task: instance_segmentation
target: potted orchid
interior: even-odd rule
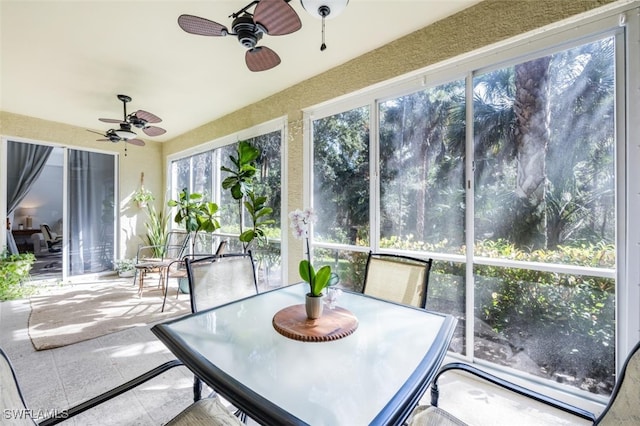
[[[326,265],[316,271],[311,262],[309,239],[309,228],[317,219],[312,209],[308,208],[302,211],[297,209],[289,214],[293,235],[297,239],[305,239],[307,258],[302,260],[299,265],[299,273],[301,278],[309,284],[310,290],[306,297],[306,301],[305,305],[308,318],[313,319],[321,317],[323,305],[322,300],[324,289],[338,282],[338,276],[331,272],[330,266]]]

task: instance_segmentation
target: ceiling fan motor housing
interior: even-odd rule
[[[240,43],[245,47],[249,49],[254,48],[259,40],[262,38],[263,32],[259,25],[256,24],[251,16],[247,15],[237,17],[233,22],[232,28]]]
[[[147,121],[141,118],[137,117],[134,112],[134,114],[129,114],[128,119],[129,123],[137,128],[143,128],[147,125]]]

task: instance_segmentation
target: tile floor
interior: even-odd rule
[[[0,302],[0,344],[12,361],[28,407],[36,412],[64,409],[112,388],[174,357],[149,331],[150,325],[130,329],[76,344],[44,351],[35,351],[28,336],[27,327],[30,310],[29,299]],[[483,385],[454,373],[442,376],[440,406],[471,424],[480,426],[513,425],[575,425],[588,424],[562,413],[552,412],[527,400],[507,395],[495,388]],[[177,367],[127,393],[64,423],[71,425],[162,425],[191,403],[193,375],[184,367]],[[427,391],[422,404],[428,404],[429,395]],[[248,424],[256,424],[249,419]]]

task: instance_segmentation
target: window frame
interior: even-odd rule
[[[170,197],[164,202],[177,196],[179,190],[173,187],[175,179],[172,169],[172,163],[187,158],[255,137],[274,132],[281,132],[281,144],[280,157],[281,165],[280,169],[281,183],[281,207],[280,211],[281,235],[280,241],[281,253],[281,272],[280,277],[283,283],[288,282],[288,248],[287,229],[284,225],[288,223],[287,211],[288,201],[288,145],[287,140],[289,124],[286,115],[231,134],[214,139],[167,156],[165,166],[165,175],[167,176],[165,193]],[[215,173],[212,179],[213,185],[216,186],[216,182],[222,184],[219,160],[212,166]],[[212,188],[212,193],[222,191],[221,187]],[[170,214],[170,226],[174,226],[173,214]]]
[[[379,153],[379,103],[429,87],[464,78],[466,86],[466,123],[473,123],[473,77],[478,74],[547,55],[608,36],[614,36],[616,45],[615,62],[616,89],[615,122],[616,141],[615,154],[616,193],[616,268],[595,268],[483,258],[474,255],[474,191],[466,191],[467,210],[465,219],[467,251],[465,256],[421,252],[420,256],[430,256],[437,260],[463,262],[466,266],[466,318],[472,318],[474,306],[474,265],[479,264],[532,269],[542,271],[579,274],[616,279],[616,370],[618,371],[629,351],[640,338],[640,315],[634,308],[640,300],[640,287],[632,284],[640,281],[640,266],[627,260],[640,258],[640,225],[632,221],[640,214],[640,153],[633,141],[640,140],[640,96],[632,95],[640,92],[640,8],[631,4],[614,4],[559,22],[442,62],[349,95],[308,108],[303,111],[304,135],[304,204],[313,205],[313,121],[368,104],[370,108],[370,247],[357,247],[348,245],[311,242],[312,247],[354,250],[394,251],[380,248],[380,190],[378,157]],[[473,157],[467,154],[465,168],[467,188],[474,188]],[[466,126],[466,151],[473,153],[473,124]],[[473,321],[467,321],[466,348],[473,348]],[[596,395],[578,392],[580,397],[601,403],[606,399]],[[483,363],[472,356],[455,355],[467,361]],[[549,386],[548,381],[540,380],[544,386]],[[497,366],[486,363],[491,370]],[[509,376],[515,372],[504,370]]]

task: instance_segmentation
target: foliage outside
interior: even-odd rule
[[[515,354],[524,348],[549,378],[558,373],[576,377],[586,369],[589,377],[610,384],[615,370],[615,279],[589,276],[591,267],[616,275],[616,204],[615,39],[607,35],[595,41],[507,67],[475,72],[472,79],[452,80],[313,121],[313,202],[320,221],[314,228],[313,244],[340,244],[347,247],[337,250],[313,248],[316,264],[332,264],[345,283],[361,287],[362,255],[349,247],[380,247],[466,259],[468,232],[474,234],[475,317],[512,346]],[[435,261],[427,303],[440,302],[437,308],[465,316],[465,264]],[[577,273],[542,272],[547,266],[557,269],[559,265],[571,265]],[[461,350],[480,358],[485,355],[463,346]],[[371,115],[376,117],[376,134],[370,134]],[[369,163],[371,150],[377,153],[375,168]],[[513,267],[502,267],[504,261],[522,262]],[[376,171],[376,185],[371,185],[369,174]],[[468,120],[468,106],[473,105],[472,121]],[[460,327],[469,327],[473,318],[468,318]],[[593,393],[596,386],[579,384]],[[377,217],[375,229],[369,218]],[[473,194],[472,207],[466,201]]]
[[[36,259],[33,253],[10,254],[6,249],[0,255],[0,300],[11,300],[19,298],[29,293],[31,289],[24,285],[24,281],[28,279],[30,270]]]
[[[541,367],[537,374],[545,378],[582,377],[588,378],[577,385],[590,392],[606,394],[610,392],[615,381],[614,345],[615,341],[615,283],[613,279],[584,275],[562,274],[515,267],[509,268],[476,264],[474,268],[475,286],[474,315],[492,329],[496,338],[513,345],[514,349],[527,347],[527,354]],[[478,241],[474,251],[490,258],[500,257],[522,262],[569,263],[576,265],[599,268],[608,264],[615,255],[614,245],[585,244],[581,247],[558,246],[555,250],[522,250],[507,242],[502,241]],[[463,328],[465,316],[465,263],[434,261],[428,290],[427,309],[452,314],[460,319],[457,334],[464,343]],[[314,263],[330,265],[339,274],[342,286],[357,291],[361,291],[367,252],[347,252],[315,248]],[[399,244],[396,239],[381,240],[382,247],[399,247],[402,252],[437,252],[439,246],[410,240]],[[484,353],[478,352],[476,356],[483,359]],[[502,359],[503,365],[509,365],[508,360]]]

